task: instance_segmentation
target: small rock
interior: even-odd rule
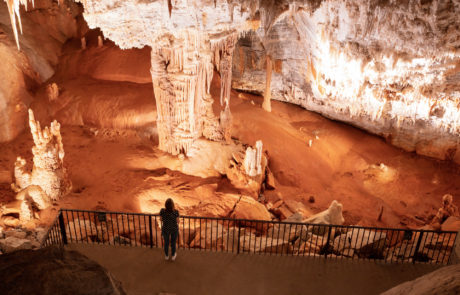
[[[5,233],[4,233],[6,238],[10,237],[14,237],[20,239],[25,239],[27,237],[27,233],[26,232],[19,229],[11,229],[13,230],[5,231]]]
[[[11,227],[15,227],[19,226],[20,222],[18,218],[14,218],[13,216],[5,216],[4,218],[3,216],[3,221],[4,225]]]
[[[310,204],[311,203],[314,203],[315,201],[315,197],[314,196],[310,196],[308,200]]]
[[[274,190],[276,188],[275,179],[274,175],[273,174],[267,166],[266,171],[266,178],[265,182],[266,184],[266,188],[269,190]]]
[[[284,220],[282,221],[287,222],[291,222],[298,223],[302,222],[303,218],[302,214],[298,212],[295,213],[291,215],[287,218]]]
[[[37,227],[35,230],[35,236],[36,240],[40,243],[42,242],[45,236],[47,231],[46,230],[46,229],[41,227]]]
[[[0,241],[0,248],[3,252],[8,253],[13,252],[19,250],[23,250],[30,249],[32,248],[32,244],[30,240],[25,239],[21,239],[11,236],[5,239],[1,240]]]
[[[4,238],[4,233],[3,228],[4,227],[0,226],[0,239]]]

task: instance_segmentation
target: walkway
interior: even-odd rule
[[[237,255],[225,253],[191,251],[187,250],[180,251],[175,262],[165,261],[161,249],[155,249],[100,245],[71,244],[66,248],[78,251],[99,263],[106,268],[120,281],[129,295],[157,295],[161,293],[183,295],[204,294],[270,295],[293,294],[338,294],[343,295],[378,294],[402,282],[416,278],[439,267],[434,265],[419,265],[405,264],[401,265],[379,264],[374,262],[338,261],[303,257],[251,255],[243,254]]]

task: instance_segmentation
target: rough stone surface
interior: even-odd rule
[[[120,283],[115,279],[101,266],[75,251],[66,251],[56,248],[46,248],[34,251],[26,250],[0,256],[0,276],[2,279],[2,294],[8,295],[11,294],[106,294],[121,295],[125,293]]]
[[[35,88],[54,74],[54,69],[61,51],[62,44],[76,33],[76,25],[74,18],[78,12],[78,8],[76,4],[70,1],[60,5],[56,2],[48,0],[37,0],[34,7],[29,4],[27,13],[21,9],[22,33],[18,41],[22,51],[18,51],[14,39],[10,16],[5,2],[0,0],[0,55],[4,61],[0,69],[0,76],[3,80],[0,84],[0,142],[10,141],[25,129],[27,118],[27,109],[32,101]]]
[[[267,210],[264,205],[258,202],[252,198],[246,196],[242,196],[240,200],[236,205],[232,214],[232,218],[242,219],[259,220],[271,220],[270,214]]]
[[[29,109],[29,123],[35,146],[32,148],[33,158],[33,167],[31,172],[27,171],[26,166],[26,161],[20,157],[17,158],[14,169],[15,183],[11,187],[18,193],[16,199],[21,200],[20,215],[21,221],[26,222],[34,218],[33,205],[42,210],[50,206],[52,201],[56,201],[62,196],[69,192],[71,188],[71,184],[64,166],[63,161],[65,155],[60,130],[60,125],[57,121],[53,121],[49,127],[42,129],[39,122],[35,120],[33,111]]]
[[[382,293],[381,295],[401,295],[405,294],[418,295],[439,294],[452,295],[460,293],[460,264],[444,267],[428,274],[420,277],[412,281],[406,282],[390,289],[387,291]]]
[[[296,104],[334,119],[344,121],[384,137],[394,145],[428,156],[460,162],[460,153],[458,136],[460,127],[459,88],[460,33],[458,29],[460,8],[458,1],[349,1],[330,0],[326,1],[266,1],[261,10],[261,27],[240,39],[235,48],[233,62],[233,87],[263,95],[265,91],[266,81],[270,80],[271,98]],[[271,79],[266,79],[266,61],[268,55],[273,61]]]
[[[3,252],[8,253],[20,250],[32,249],[32,245],[31,241],[27,239],[19,238],[12,236],[11,236],[1,240],[0,241],[0,247],[2,251]]]
[[[344,219],[342,213],[342,204],[341,204],[334,200],[329,207],[329,208],[324,211],[321,212],[309,217],[303,221],[307,223],[320,224],[329,224],[340,225],[344,223]]]

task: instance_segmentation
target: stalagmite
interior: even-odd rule
[[[210,88],[213,72],[212,57],[209,49],[209,41],[207,36],[194,31],[184,31],[177,40],[165,40],[165,44],[161,44],[151,50],[151,70],[158,115],[157,123],[159,138],[159,148],[174,155],[182,153],[187,154],[194,141],[202,135],[211,140],[223,140],[223,133],[217,120],[212,111],[212,99],[210,95]]]
[[[246,150],[245,157],[243,163],[244,168],[247,175],[253,177],[254,177],[261,174],[262,172],[262,155],[263,151],[262,149],[263,145],[261,140],[260,142],[260,140],[256,142],[256,148],[248,147]]]
[[[270,56],[266,54],[266,82],[264,96],[264,100],[262,106],[265,111],[270,112],[271,112],[271,86],[272,66],[272,61]]]
[[[52,83],[48,85],[47,84],[46,90],[48,98],[49,101],[51,102],[56,100],[59,96],[59,89],[56,83]]]
[[[103,45],[103,38],[100,34],[98,37],[98,46],[100,49]]]
[[[39,122],[35,120],[33,111],[29,109],[29,123],[35,146],[32,148],[33,158],[33,167],[30,174],[26,169],[26,161],[22,158],[18,156],[14,170],[15,182],[11,187],[18,193],[16,198],[24,202],[36,204],[38,209],[43,209],[50,205],[51,201],[55,201],[70,191],[71,187],[71,183],[68,178],[66,170],[63,164],[64,152],[60,130],[60,125],[55,121],[52,122],[50,127],[46,127],[42,129]],[[26,211],[29,205],[25,205],[21,207]]]

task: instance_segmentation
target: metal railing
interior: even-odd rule
[[[361,259],[388,262],[401,262],[447,264],[454,246],[457,233],[455,232],[367,227],[332,225],[223,218],[180,216],[179,221],[179,234],[178,243],[179,249],[240,253],[251,253],[269,255],[288,255],[322,257],[330,259]],[[46,246],[54,244],[63,245],[70,243],[102,244],[147,247],[163,247],[160,218],[158,214],[128,213],[61,209],[41,245]]]

